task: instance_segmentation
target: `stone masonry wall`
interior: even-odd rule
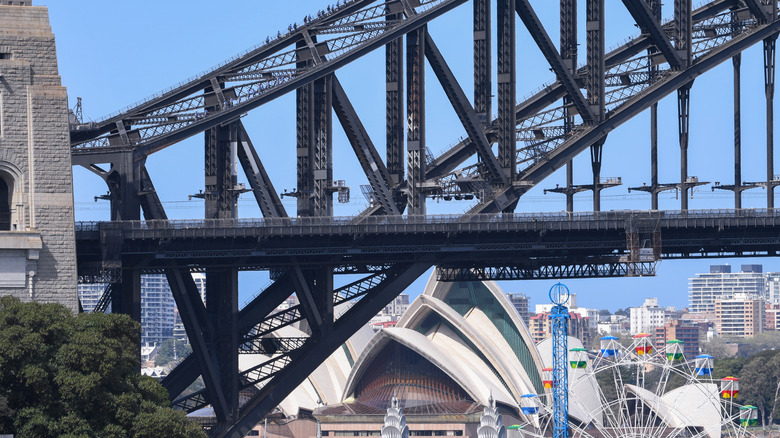
[[[10,293],[26,300],[62,303],[74,311],[78,309],[72,177],[69,136],[67,91],[61,86],[56,57],[55,40],[48,21],[48,11],[45,7],[21,6],[17,3],[13,6],[0,5],[0,163],[9,163],[23,174],[22,181],[15,182],[22,185],[23,219],[19,225],[21,230],[34,230],[40,232],[42,246],[37,264],[27,270],[34,269],[32,295],[29,289],[0,289],[0,295]],[[32,131],[27,115],[32,112]],[[34,175],[34,184],[30,184],[31,170]],[[29,154],[32,145],[32,170]]]

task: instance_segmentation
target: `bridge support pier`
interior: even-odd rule
[[[497,93],[498,117],[497,121],[498,127],[498,160],[505,173],[511,180],[515,179],[517,154],[516,141],[516,51],[515,0],[498,0],[497,5]]]
[[[604,80],[605,70],[604,52],[605,48],[605,32],[604,0],[587,0],[586,7],[586,17],[587,39],[586,43],[587,57],[587,79],[588,103],[591,107],[596,117],[596,122],[603,120],[605,112],[605,84]],[[600,182],[603,146],[605,142],[605,137],[590,146],[593,183],[593,211],[600,211],[601,207],[600,196],[601,187]]]
[[[741,166],[741,76],[740,72],[741,60],[741,53],[732,58],[733,67],[734,117],[734,203],[736,209],[742,209],[742,204],[741,189],[742,185]]]
[[[690,92],[691,85],[690,83],[678,89],[678,129],[680,150],[681,154],[680,165],[680,188],[681,210],[685,211],[688,210],[688,153],[689,131]]]
[[[491,0],[473,0],[474,47],[474,109],[483,126],[488,126],[492,118],[492,80],[491,25]]]
[[[764,67],[764,75],[766,102],[766,151],[767,159],[766,163],[767,189],[767,208],[774,209],[774,189],[777,184],[774,172],[774,104],[775,80],[775,74],[776,42],[778,35],[774,34],[763,41]]]
[[[398,38],[386,44],[386,166],[391,179],[392,186],[398,185],[404,178],[404,140],[405,124],[403,98],[404,89],[403,85],[403,65],[404,55],[402,38]],[[400,203],[397,193],[393,193],[397,205]],[[387,16],[387,20],[399,18],[397,15]]]
[[[422,184],[425,180],[426,162],[425,123],[425,33],[427,29],[425,26],[406,35],[407,57],[407,182],[409,192],[407,197],[408,215],[426,215],[425,200]]]
[[[576,73],[577,47],[577,0],[560,0],[560,53],[566,68],[572,73]],[[571,212],[574,210],[574,193],[573,160],[569,160],[566,164],[566,211]],[[563,100],[563,107],[564,115],[563,119],[564,127],[564,135],[569,135],[574,127],[574,118],[570,110],[572,106],[572,101],[569,96],[565,96]],[[597,192],[594,186],[594,200]]]
[[[211,339],[213,346],[210,350],[210,358],[216,368],[220,386],[216,390],[224,393],[225,407],[225,418],[217,419],[227,425],[233,424],[238,415],[238,393],[240,388],[238,370],[238,270],[231,268],[211,268],[206,270],[207,314],[215,331]]]

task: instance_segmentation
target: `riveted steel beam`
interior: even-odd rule
[[[655,15],[645,0],[623,0],[624,4],[644,33],[649,34],[655,45],[663,55],[669,65],[674,69],[678,69],[682,67],[684,62],[663,29],[659,20],[655,18]]]
[[[334,75],[332,84],[333,96],[333,108],[342,126],[364,172],[370,183],[378,202],[384,210],[385,214],[396,215],[401,214],[395,203],[391,189],[392,180],[390,174],[381,159],[375,147],[338,79]]]
[[[555,48],[548,34],[528,0],[515,0],[516,11],[530,33],[532,37],[546,58],[557,78],[565,88],[568,95],[571,99],[574,107],[582,119],[587,123],[591,123],[594,119],[589,106],[578,85],[572,72],[567,68],[565,63],[559,52]]]
[[[452,106],[465,129],[469,137],[476,146],[478,154],[486,173],[486,179],[506,183],[510,180],[503,172],[499,163],[492,151],[491,146],[483,132],[483,127],[477,114],[472,107],[454,75],[430,35],[425,33],[425,55],[447,96]]]

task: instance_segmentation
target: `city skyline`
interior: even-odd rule
[[[225,9],[243,13],[232,15],[229,23],[210,26],[211,8],[192,7],[193,2],[173,1],[129,8],[97,1],[58,2],[41,0],[35,4],[48,6],[57,44],[60,71],[73,107],[76,96],[83,97],[85,119],[97,120],[151,94],[167,88],[258,43],[328,3],[319,1],[300,0],[293,9],[276,4],[257,4],[246,0],[225,2]],[[731,63],[726,63],[696,80],[692,92],[690,175],[709,181],[717,178],[727,184],[733,171],[731,103],[731,75]],[[668,305],[682,308],[687,302],[687,279],[697,272],[704,272],[713,260],[676,260],[659,263],[658,277],[629,279],[580,279],[563,281],[579,294],[581,306],[614,310],[628,307],[651,295]],[[649,182],[649,135],[649,125],[647,111],[610,134],[605,147],[603,176],[622,176],[624,186],[603,191],[603,209],[649,208],[649,195],[626,192],[626,188]],[[202,153],[186,153],[202,147],[202,136],[195,136],[149,158],[148,166],[170,218],[202,218],[203,201],[187,198],[202,189]],[[289,151],[262,157],[274,181],[283,181],[277,191],[290,190],[295,186],[292,160],[294,156],[294,98],[289,94],[245,116],[244,123],[260,149],[288,145]],[[743,173],[745,180],[761,180],[763,170],[763,85],[760,47],[753,47],[743,54]],[[377,61],[384,55],[380,49],[337,72],[368,130],[381,152],[384,135],[384,103],[384,72]],[[469,47],[470,32],[454,32],[470,20],[470,8],[461,6],[428,27],[469,96],[471,92],[471,53],[461,57],[460,47]],[[464,133],[433,75],[428,71],[428,144],[435,155]],[[334,129],[334,179],[346,179],[353,193],[349,204],[335,204],[335,215],[354,215],[366,204],[358,188],[365,180],[339,128]],[[518,77],[518,100],[553,79],[546,62],[522,25],[518,25],[518,52],[528,60]],[[659,151],[663,162],[673,163],[660,169],[661,182],[674,181],[678,174],[676,101],[671,95],[660,103]],[[103,183],[83,169],[73,168],[77,220],[107,220],[107,202],[94,202],[94,198],[105,193]],[[544,195],[543,190],[564,182],[564,171],[557,172],[522,199],[517,211],[558,211],[565,207],[561,195]],[[612,47],[638,32],[626,10],[611,7],[607,21],[606,47]],[[527,293],[534,303],[546,302],[547,291],[554,281],[499,282],[503,290]],[[690,208],[727,208],[732,201],[728,192],[709,192],[706,187],[694,193]],[[268,283],[268,273],[241,273],[241,303]],[[535,1],[534,8],[557,42],[557,6]],[[575,159],[575,184],[590,181],[590,166],[585,156]],[[460,213],[467,204],[428,202],[432,213]],[[765,190],[745,191],[744,207],[763,207]],[[780,271],[780,266],[772,266],[771,258],[728,259],[732,265],[762,263],[767,271]],[[249,195],[239,200],[239,213],[243,218],[260,216]],[[670,191],[661,195],[662,209],[678,209],[679,202]],[[412,299],[419,294],[429,276],[425,273],[407,291]],[[575,196],[575,210],[590,209],[589,195]],[[103,16],[121,16],[132,26],[118,26]],[[294,211],[294,198],[283,198],[287,211]],[[584,60],[585,50],[582,44],[579,50],[580,63]],[[671,9],[667,4],[664,15],[668,17]],[[578,20],[585,20],[581,9]]]

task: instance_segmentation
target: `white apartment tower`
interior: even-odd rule
[[[731,273],[731,265],[711,265],[709,273],[696,274],[694,278],[689,278],[689,311],[698,313],[705,312],[711,313],[715,311],[715,300],[729,300],[737,294],[743,294],[758,298],[765,298],[767,291],[767,278],[762,271],[762,265],[741,265],[741,272]]]
[[[658,298],[646,298],[644,304],[640,307],[636,307],[630,308],[630,334],[649,333],[654,333],[656,327],[663,326],[665,321],[665,309],[658,306]]]

